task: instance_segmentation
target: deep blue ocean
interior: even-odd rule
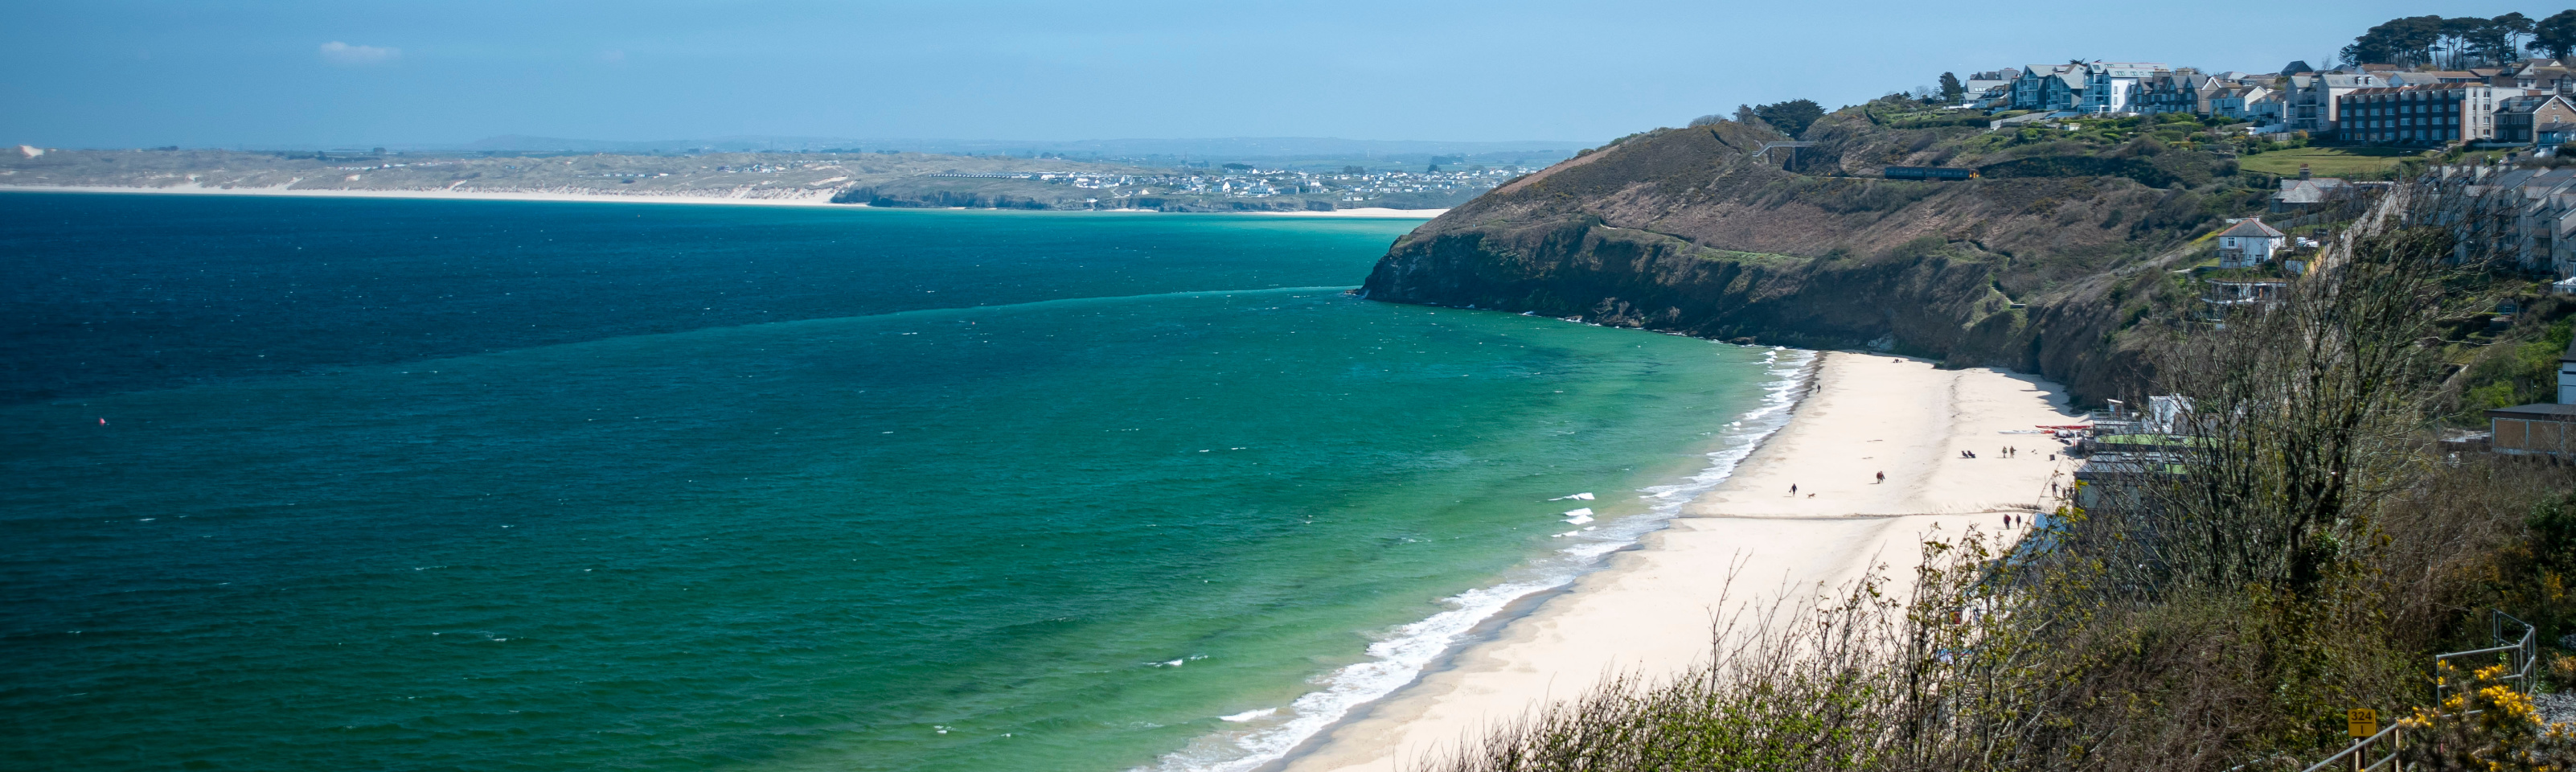
[[[0,534],[0,767],[98,770],[1084,770],[1249,768],[1403,681],[1474,625],[1632,541],[1775,422],[1794,367],[1788,353],[1534,317],[1375,303],[1345,293],[1414,221],[1230,216],[0,193]]]

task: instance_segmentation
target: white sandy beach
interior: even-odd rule
[[[1682,516],[1523,617],[1506,623],[1491,640],[1468,646],[1415,682],[1311,740],[1283,764],[1290,772],[1391,772],[1457,747],[1461,739],[1523,714],[1543,701],[1578,696],[1609,673],[1625,671],[1659,678],[1707,658],[1722,595],[1730,605],[1831,590],[1882,564],[1894,577],[1909,577],[1923,537],[2001,528],[2004,513],[2025,514],[2041,506],[2051,483],[2075,464],[2049,458],[2060,446],[2046,436],[1999,433],[2073,421],[2060,388],[2035,378],[1991,370],[1938,370],[1926,362],[1855,353],[1825,353],[1815,387],[1789,422],[1721,484],[1686,507]],[[2006,445],[2025,451],[2005,458]]]
[[[671,195],[647,193],[593,193],[462,190],[383,190],[293,189],[278,187],[215,187],[196,185],[177,185],[165,187],[0,185],[0,191],[144,194],[265,196],[571,202],[594,202],[813,207],[865,209],[865,204],[837,204],[830,201],[833,190],[761,191],[768,196]],[[1446,209],[1410,210],[1379,208],[1353,208],[1328,211],[1242,212],[1269,216],[1428,219],[1446,213]],[[1145,209],[1048,211],[1155,212]]]

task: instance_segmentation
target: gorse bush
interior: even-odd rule
[[[2296,772],[2346,744],[2344,711],[2363,706],[2410,717],[2429,741],[2414,761],[2427,769],[2570,769],[2568,728],[2537,728],[2528,699],[2485,674],[2445,675],[2466,686],[2449,705],[2433,705],[2432,653],[2487,645],[2473,613],[2493,605],[2546,621],[2565,618],[2567,573],[2576,566],[2576,505],[2567,468],[2492,457],[2448,458],[2429,447],[2444,364],[2415,340],[2461,302],[2442,231],[2371,224],[2273,305],[2241,307],[2220,325],[2177,325],[2155,353],[2159,389],[2194,399],[2156,463],[2122,486],[2086,489],[2091,508],[2064,506],[2017,543],[1973,532],[1925,542],[1921,566],[1901,577],[1880,572],[1835,594],[1742,607],[1714,632],[1712,658],[1672,680],[1618,677],[1578,699],[1548,706],[1422,768],[1436,772],[1579,770],[2179,770]]]
[[[2503,680],[2506,668],[2496,664],[2464,674],[2444,662],[2440,670],[2443,681],[2457,688],[2436,710],[2419,708],[2412,716],[2401,720],[2412,741],[2398,754],[2409,769],[2427,772],[2562,772],[2576,767],[2576,723],[2545,724],[2531,698]]]

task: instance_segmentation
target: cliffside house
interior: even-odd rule
[[[2224,87],[2224,83],[2190,68],[2184,68],[2141,79],[2133,86],[2128,100],[2132,111],[2142,114],[2183,113],[2197,116],[2211,114],[2210,93]]]
[[[2496,453],[2518,455],[2542,455],[2564,460],[2576,459],[2576,342],[2571,342],[2570,348],[2560,359],[2558,377],[2559,402],[2539,403],[2491,410],[2487,412],[2491,428],[2490,448]]]
[[[2133,62],[2106,62],[2096,61],[2084,65],[2084,89],[2077,109],[2096,116],[2138,112],[2130,103],[2130,98],[2139,84],[2147,80],[2171,73],[2173,69],[2161,63]]]
[[[2219,267],[2223,269],[2257,266],[2268,262],[2285,241],[2286,234],[2265,224],[2258,217],[2245,219],[2218,234]]]
[[[2464,164],[2435,167],[2431,176],[2437,188],[2438,222],[2447,223],[2455,240],[2455,260],[2501,259],[2528,273],[2565,277],[2576,274],[2576,168],[2546,169]]]
[[[2384,86],[2379,75],[2367,73],[2329,73],[2289,77],[2285,117],[2291,130],[2309,132],[2313,135],[2322,135],[2337,129],[2341,117],[2338,112],[2341,97],[2359,89]]]
[[[2485,81],[2490,85],[2515,88],[2544,93],[2576,93],[2576,71],[2553,59],[2535,59],[2511,63]]]
[[[2437,144],[2457,141],[2476,142],[2494,138],[2497,101],[2522,94],[2522,90],[2478,84],[2442,84],[2438,85],[2360,88],[2336,98],[2339,120],[2334,135],[2343,141],[2402,144]]]
[[[2307,165],[2302,163],[2300,174],[2297,178],[2284,178],[2279,180],[2280,191],[2271,196],[2271,210],[2276,213],[2296,211],[2325,202],[2332,198],[2349,192],[2349,182],[2339,178],[2310,178]]]
[[[2052,112],[2076,109],[2080,103],[2085,84],[2085,74],[2077,64],[2033,65],[2023,67],[2012,82],[2010,92],[2012,109]]]
[[[2012,83],[2019,71],[2010,67],[1996,70],[1972,73],[1963,80],[1962,84],[1966,94],[1971,99],[1995,96],[1996,89],[2003,89],[2007,94]]]
[[[2493,141],[2501,143],[2552,145],[2563,144],[2565,136],[2576,130],[2576,104],[2572,104],[2565,95],[2550,94],[2510,97],[2500,100],[2495,114],[2496,130]]]
[[[2160,63],[2095,61],[2081,64],[2030,65],[2020,68],[2010,82],[2008,106],[2012,109],[2051,112],[2070,110],[2099,115],[2135,112],[2132,97],[2141,81],[2172,73],[2172,68]]]
[[[2207,96],[2207,115],[2249,121],[2266,125],[2279,122],[2283,112],[2283,101],[2269,88],[2259,85],[2223,85],[2211,91]]]

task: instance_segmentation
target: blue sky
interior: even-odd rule
[[[25,0],[0,13],[0,142],[64,147],[189,146],[301,147],[462,142],[498,134],[641,140],[747,135],[1035,139],[1323,136],[1363,139],[1596,141],[1750,103],[1807,96],[1832,107],[1932,82],[1939,73],[2083,58],[2156,61],[2221,69],[2274,70],[2292,59],[2320,61],[2371,24],[2405,14],[2546,16],[2557,8],[2393,3],[1946,3],[1863,0],[1792,2],[1161,2],[512,2],[189,2],[122,0],[42,3]]]

